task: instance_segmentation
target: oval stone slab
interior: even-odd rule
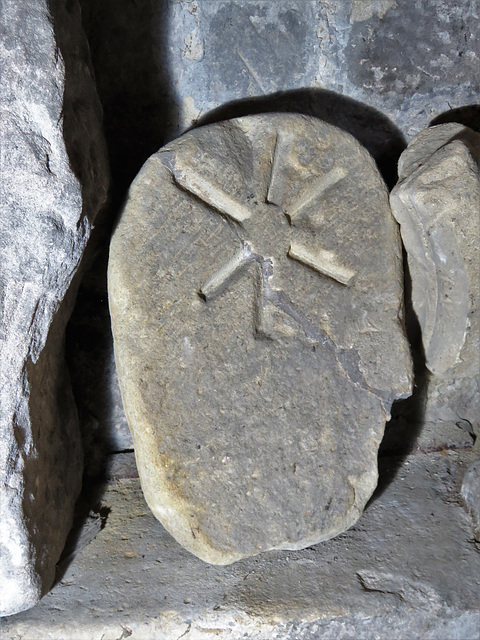
[[[316,119],[290,114],[268,114],[241,118],[193,130],[149,158],[134,182],[111,245],[109,289],[115,348],[123,401],[132,432],[143,490],[151,510],[182,545],[207,562],[224,564],[271,549],[299,549],[341,533],[358,519],[377,482],[377,451],[393,399],[410,394],[412,365],[400,318],[402,307],[402,273],[399,235],[389,209],[387,191],[371,157],[349,134]]]

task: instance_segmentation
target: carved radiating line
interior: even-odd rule
[[[248,262],[252,259],[252,254],[247,244],[245,244],[240,252],[236,255],[212,276],[203,284],[200,290],[200,295],[204,297],[207,301],[211,299],[223,291],[223,290],[230,282],[238,271]]]
[[[320,196],[328,189],[341,180],[347,175],[346,169],[339,167],[335,167],[312,185],[313,186],[301,194],[299,200],[285,213],[292,223],[301,217],[305,208],[309,206],[312,201],[317,199]]]
[[[288,256],[316,270],[321,274],[331,278],[346,286],[350,286],[356,274],[352,270],[337,263],[335,253],[320,249],[316,254],[310,252],[300,244],[293,242],[289,246]]]
[[[175,170],[173,173],[174,180],[184,189],[191,193],[208,205],[216,209],[225,215],[240,223],[251,217],[251,212],[239,202],[230,196],[207,180],[189,168],[181,171]]]
[[[266,201],[273,204],[279,205],[281,200],[282,195],[281,190],[283,186],[283,182],[280,169],[287,147],[290,142],[290,138],[287,138],[283,133],[277,133],[273,154],[272,167],[269,186],[267,192]]]
[[[241,61],[242,61],[248,72],[255,81],[263,94],[266,95],[267,92],[263,86],[261,81],[258,75],[254,69],[251,65],[241,53],[237,50],[236,52]]]

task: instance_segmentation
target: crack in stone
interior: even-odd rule
[[[316,327],[302,312],[298,310],[284,292],[273,288],[269,282],[274,274],[273,259],[264,257],[254,251],[247,242],[243,242],[242,251],[231,262],[233,269],[223,268],[203,285],[200,294],[205,300],[209,299],[219,292],[243,266],[254,261],[260,266],[262,280],[260,293],[257,297],[257,303],[260,309],[257,313],[261,325],[263,317],[261,309],[266,307],[264,301],[273,305],[288,316],[292,318],[303,331],[307,338],[312,341],[314,350],[319,343],[326,348],[334,357],[336,361],[347,377],[352,383],[377,397],[384,406],[392,402],[395,397],[395,392],[389,393],[369,386],[360,369],[360,357],[356,349],[340,349],[325,331]],[[265,329],[257,326],[257,332],[267,336]],[[219,277],[223,270],[227,277],[223,281]],[[212,291],[211,295],[207,296],[206,291]],[[211,283],[215,284],[214,288]]]

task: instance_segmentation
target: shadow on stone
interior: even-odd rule
[[[74,518],[72,528],[66,541],[64,549],[56,567],[54,586],[61,582],[70,564],[78,553],[82,551],[105,527],[111,510],[107,507],[101,505],[101,499],[105,491],[105,484],[96,484],[83,492],[77,501],[75,508]]]
[[[104,462],[108,454],[117,448],[115,432],[114,398],[112,392],[111,374],[113,365],[112,356],[113,348],[107,297],[106,271],[107,255],[103,250],[97,256],[84,276],[79,290],[75,309],[67,329],[67,358],[81,426],[85,463],[85,482],[102,477]]]
[[[176,130],[178,109],[168,61],[169,2],[165,0],[106,0],[100,3],[95,0],[80,0],[83,14],[83,23],[90,46],[92,62],[96,75],[97,87],[104,112],[104,126],[109,152],[114,184],[114,201],[119,205],[130,183],[148,158],[168,141],[172,131]]]
[[[166,48],[162,48],[168,29],[167,3],[163,1],[145,0],[133,3],[125,0],[110,0],[100,3],[90,0],[81,0],[84,26],[89,42],[98,91],[104,111],[104,126],[111,165],[113,183],[110,207],[92,235],[89,247],[89,266],[82,280],[75,309],[67,331],[67,351],[74,392],[80,416],[85,454],[85,481],[95,481],[102,477],[108,453],[129,448],[129,437],[116,381],[107,293],[108,246],[114,219],[131,182],[147,158],[167,141],[174,126],[175,100],[170,83]]]
[[[80,0],[83,24],[88,39],[98,92],[103,109],[103,120],[112,174],[112,185],[109,204],[93,230],[84,261],[84,271],[74,310],[67,329],[66,354],[81,425],[85,464],[83,492],[76,506],[75,521],[57,570],[58,583],[76,553],[101,530],[102,515],[95,512],[104,490],[103,481],[107,472],[108,455],[132,447],[116,380],[107,292],[107,269],[109,241],[114,220],[132,180],[148,157],[166,143],[175,127],[175,97],[170,83],[165,34],[169,28],[166,0],[109,0],[99,3],[94,0]]]
[[[402,133],[385,115],[371,107],[337,93],[321,89],[305,88],[231,102],[218,108],[202,117],[195,125],[200,126],[232,118],[268,112],[293,112],[316,117],[340,128],[354,136],[373,156],[388,187],[392,189],[397,179],[397,164],[399,156],[406,146]]]
[[[448,123],[460,123],[480,133],[480,104],[474,104],[453,109],[443,113],[436,117],[429,125],[432,126]]]
[[[48,0],[56,41],[62,57],[65,68],[65,80],[62,111],[64,143],[69,157],[70,167],[79,181],[82,191],[83,213],[92,223],[94,218],[98,224],[97,215],[107,201],[109,178],[107,151],[102,126],[102,114],[95,83],[92,79],[88,63],[89,57],[88,44],[82,29],[80,8],[78,2],[62,2],[58,0]]]
[[[429,373],[425,365],[425,354],[423,346],[420,325],[412,304],[412,284],[405,251],[403,255],[405,291],[405,319],[407,334],[411,349],[414,371],[414,385],[412,395],[408,398],[392,403],[391,420],[386,424],[385,433],[379,451],[379,478],[377,487],[366,508],[380,496],[393,481],[407,456],[415,450],[415,445],[423,428],[426,393],[428,388]]]

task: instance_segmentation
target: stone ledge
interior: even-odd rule
[[[104,528],[92,515],[84,525],[77,553],[54,589],[33,609],[1,621],[2,640],[74,639],[97,640],[208,639],[233,640],[237,638],[305,640],[344,639],[408,640],[420,637],[435,640],[475,640],[480,638],[480,554],[473,538],[471,519],[459,502],[459,491],[464,472],[476,455],[471,451],[449,452],[411,455],[403,460],[388,458],[382,461],[381,485],[357,525],[339,537],[298,552],[271,552],[224,567],[207,565],[181,548],[150,513],[136,478],[119,479],[108,483],[100,505]]]

